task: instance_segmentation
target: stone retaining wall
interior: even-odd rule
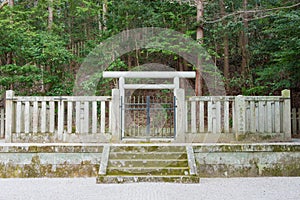
[[[194,147],[195,156],[200,177],[245,177],[268,176],[300,176],[300,144],[287,143],[283,144],[273,143],[275,144],[246,144],[206,145]]]
[[[2,145],[0,147],[0,178],[14,178],[18,177],[22,178],[33,177],[95,177],[98,173],[103,147],[101,146],[66,145],[27,145],[12,145],[8,146]]]
[[[244,177],[267,176],[300,176],[300,143],[274,143],[272,144],[192,144],[194,150],[197,167],[200,177]],[[98,173],[103,149],[103,144],[12,144],[0,144],[0,178],[27,177],[96,177]],[[125,146],[167,146],[172,145],[181,146],[186,144],[121,144]]]

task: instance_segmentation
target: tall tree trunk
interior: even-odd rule
[[[249,44],[248,33],[248,17],[247,13],[244,13],[243,16],[243,26],[244,26],[242,31],[241,32],[241,48],[242,56],[241,73],[244,77],[245,76],[247,67],[248,67],[249,63],[248,42]],[[247,9],[248,0],[243,0],[243,8],[245,12]]]
[[[204,0],[197,0],[197,18],[196,18],[198,26],[197,28],[197,32],[196,37],[197,41],[201,44],[203,43],[204,33],[202,21],[204,14]],[[201,58],[200,58],[198,59],[197,60],[196,73],[196,77],[195,90],[196,96],[202,96],[203,94],[203,84],[201,68],[202,68],[201,63]]]
[[[230,77],[229,76],[229,41],[227,31],[224,31],[223,41],[224,49],[224,75],[226,83],[226,86],[228,86],[228,81]],[[224,0],[220,0],[220,13],[222,17],[226,15],[225,8]],[[227,25],[226,24],[226,22],[224,19],[222,22],[223,26]]]
[[[107,20],[108,6],[108,1],[106,0],[104,0],[102,5],[103,9],[102,22],[103,20],[102,24],[103,22],[102,26],[102,30],[107,30]]]
[[[9,6],[13,7],[14,5],[14,0],[9,0],[8,2]]]
[[[6,58],[6,64],[12,64],[13,58],[13,52],[11,51],[12,52],[8,52]],[[8,5],[11,7],[15,6],[14,5],[14,0],[8,0]],[[10,16],[11,20],[12,25],[14,23],[13,18],[13,16]]]
[[[52,29],[53,21],[53,0],[49,0],[48,5],[48,30],[51,30]]]

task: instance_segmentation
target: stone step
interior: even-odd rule
[[[172,159],[168,160],[164,159],[159,160],[155,159],[146,160],[136,159],[122,159],[124,160],[116,159],[110,159],[108,165],[108,167],[114,167],[112,166],[119,167],[186,167],[188,166],[188,162],[187,159]]]
[[[189,168],[187,167],[108,167],[107,171],[107,175],[117,175],[121,176],[126,175],[146,175],[150,176],[155,175],[165,175],[163,176],[172,175],[189,175]]]
[[[115,147],[111,147],[111,152],[185,152],[186,150],[187,149],[183,146],[113,146]]]
[[[126,183],[145,182],[161,182],[180,183],[199,183],[199,177],[195,176],[176,176],[172,175],[164,176],[146,176],[142,175],[138,176],[139,175],[129,176],[124,175],[120,176],[116,175],[117,176],[98,176],[96,182],[99,184],[103,184],[103,183],[107,184],[118,183]]]
[[[163,159],[167,160],[170,159],[187,159],[187,155],[186,152],[151,152],[139,153],[121,152],[110,152],[109,159],[140,159],[144,160],[151,159],[158,159],[156,160]]]

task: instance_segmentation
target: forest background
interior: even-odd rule
[[[216,65],[223,74],[227,95],[280,95],[281,89],[290,89],[292,93],[292,107],[300,107],[300,5],[299,0],[172,0],[29,0],[0,0],[0,95],[10,88],[20,95],[71,95],[77,71],[86,56],[99,44],[108,38],[125,30],[144,27],[159,27],[173,29],[194,39],[208,51]],[[171,52],[152,49],[138,49],[121,56],[108,69],[126,71],[149,62],[167,65],[179,71],[194,70],[192,65],[181,57]],[[99,85],[99,94],[107,96],[115,84],[110,81],[100,80]],[[208,95],[204,85],[197,86],[197,80],[194,84],[197,95]]]

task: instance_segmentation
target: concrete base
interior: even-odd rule
[[[118,183],[116,184],[123,183],[127,183],[146,182],[161,182],[180,183],[185,183],[183,184],[191,183],[195,184],[200,182],[200,178],[197,176],[99,176],[96,181],[97,181],[98,184],[103,184],[103,183],[107,184]]]
[[[300,176],[300,141],[295,140],[295,142],[285,143],[276,143],[218,144],[189,144],[194,150],[198,173],[200,177],[235,177],[278,176]],[[31,144],[12,144],[0,143],[0,178],[27,177],[97,177],[103,149],[104,144]],[[116,146],[123,148],[131,147],[133,149],[140,146],[181,146],[185,147],[186,144],[171,143],[163,144],[158,143],[154,144],[110,144]]]

